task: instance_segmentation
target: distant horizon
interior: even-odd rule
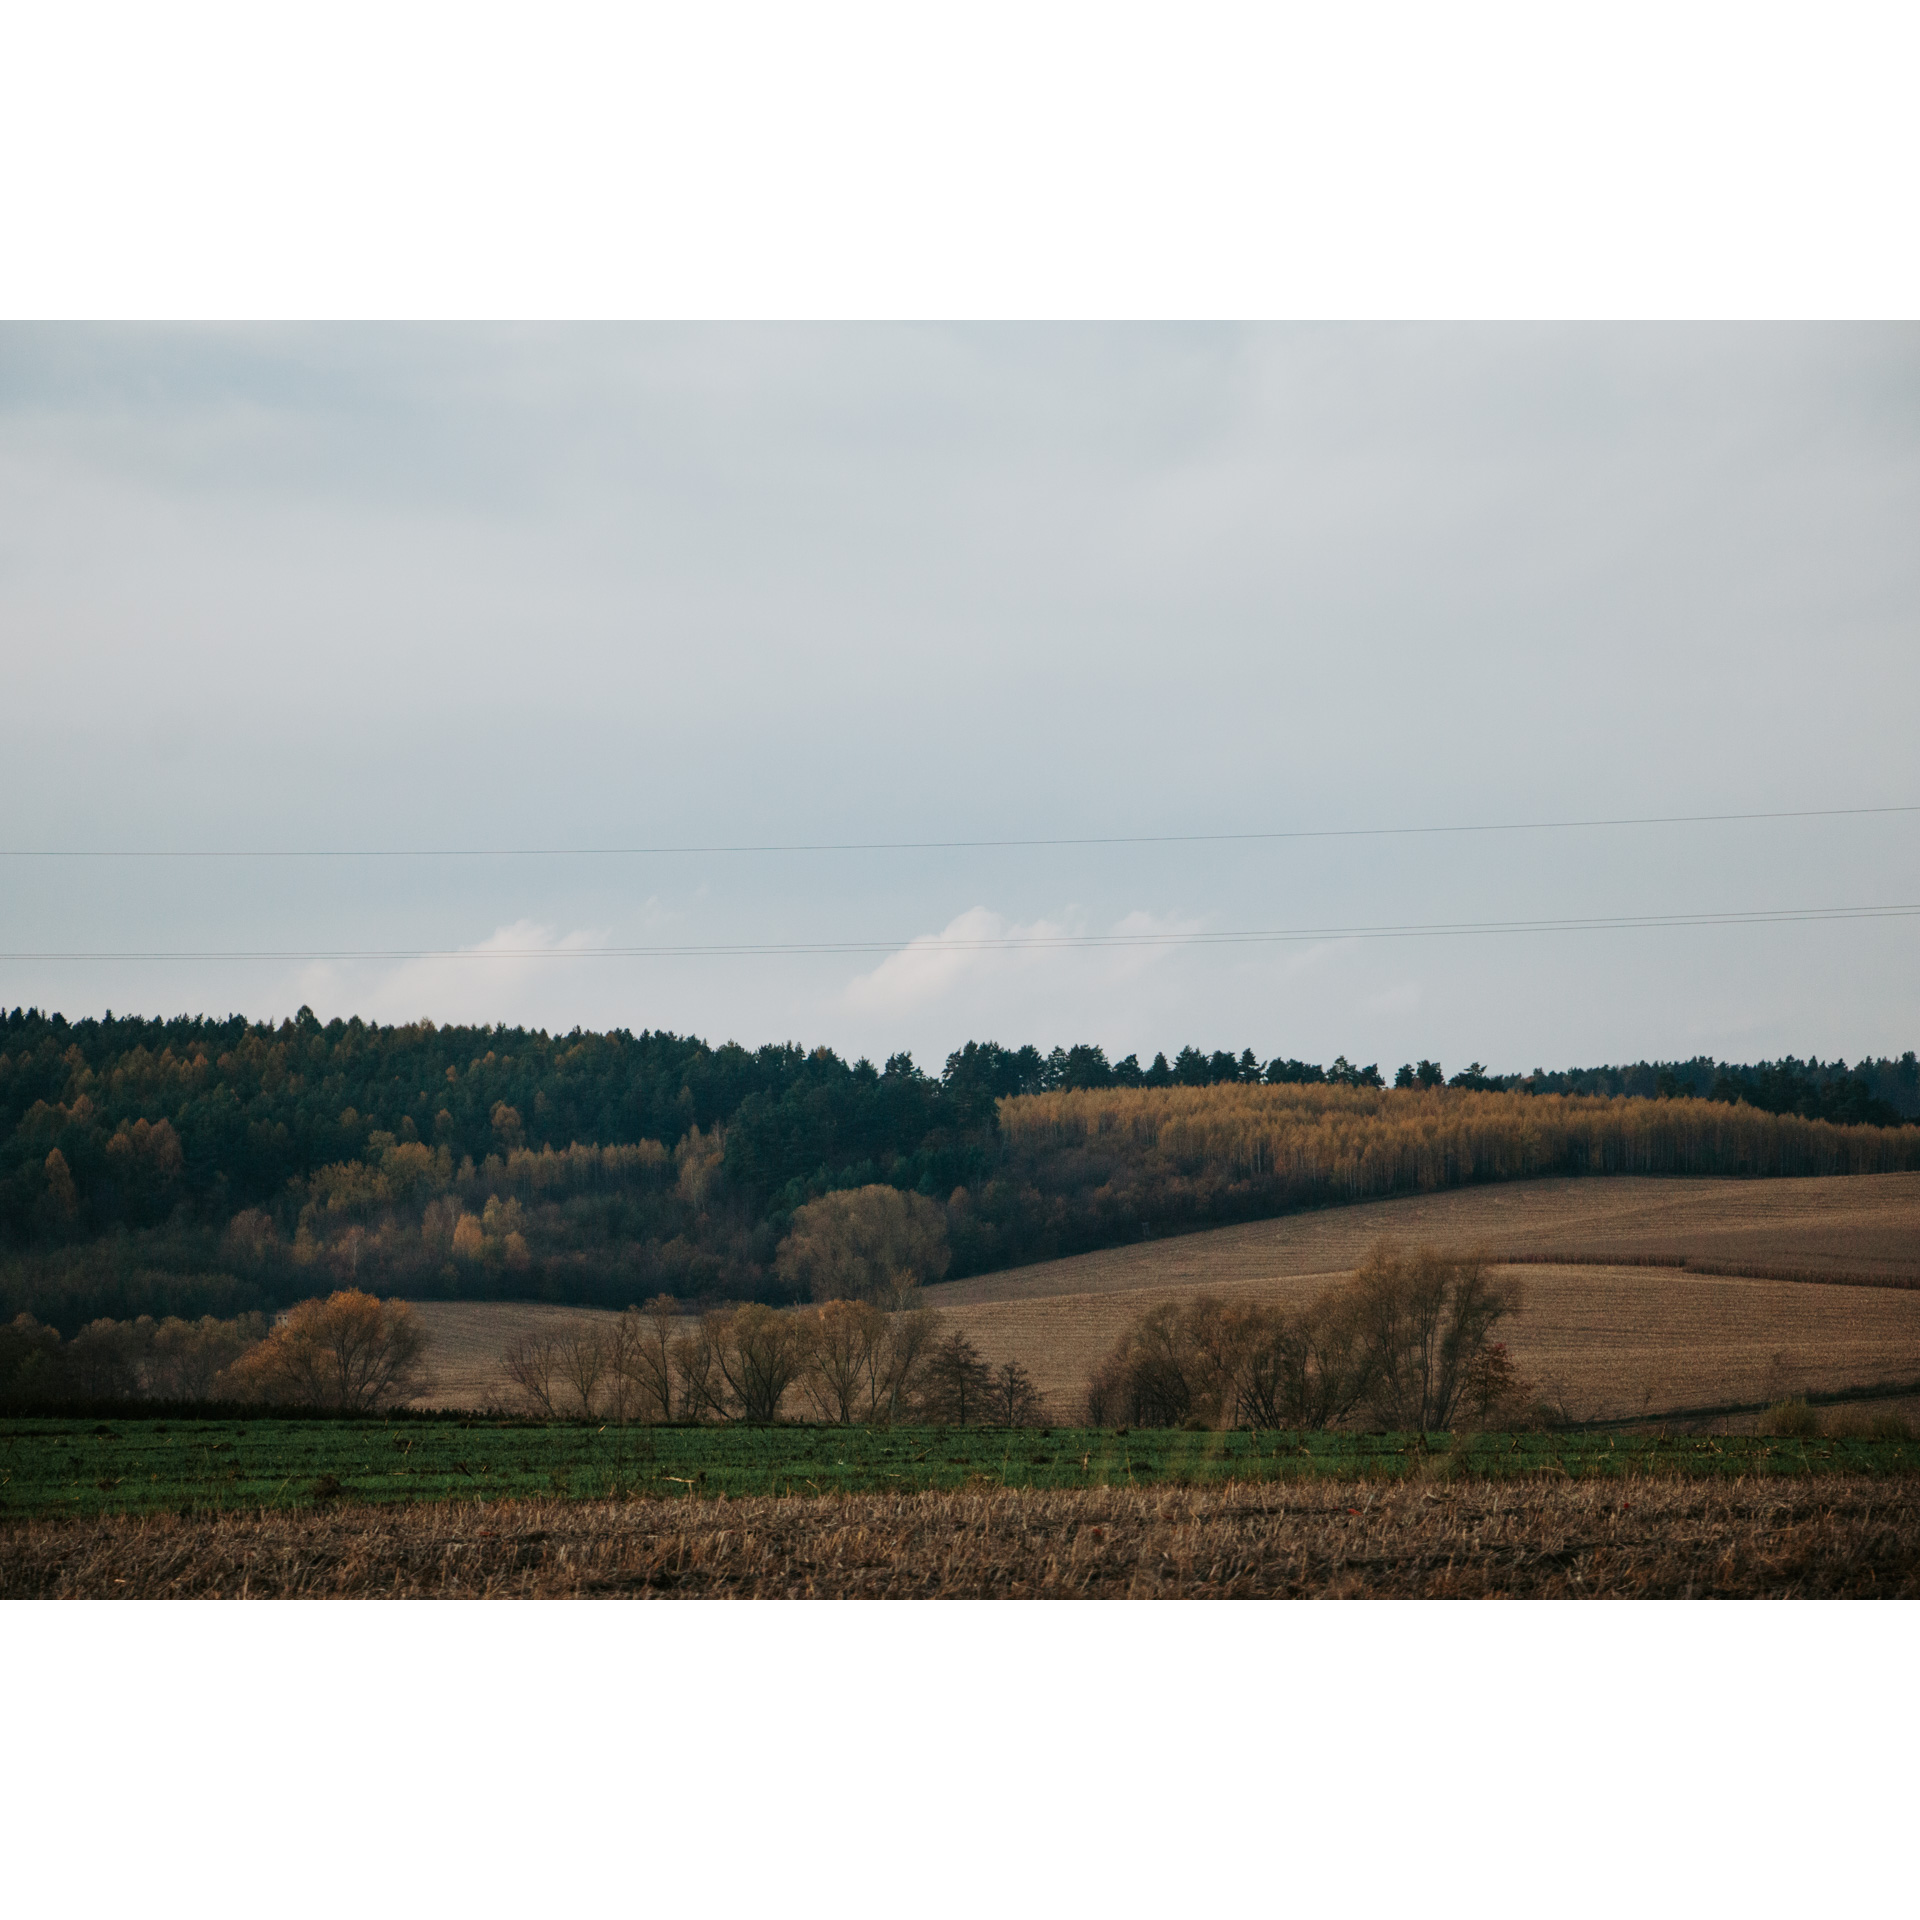
[[[828,1042],[788,1038],[748,1042],[733,1034],[717,1041],[689,1030],[643,1026],[550,1028],[519,1023],[440,1020],[425,1012],[410,1020],[373,1020],[357,1015],[320,1016],[305,1004],[290,1014],[261,1018],[236,1012],[153,1015],[106,1009],[98,1014],[69,1015],[59,1009],[0,1005],[0,1028],[19,1016],[74,1028],[111,1023],[227,1025],[238,1020],[254,1030],[279,1032],[309,1016],[321,1032],[358,1023],[368,1031],[401,1029],[429,1022],[437,1030],[525,1034],[555,1042],[574,1033],[601,1037],[620,1032],[636,1038],[653,1033],[717,1050],[734,1045],[751,1054],[767,1049],[796,1049],[809,1056],[824,1049],[850,1066],[881,1065],[869,1054],[850,1054]],[[1783,1053],[1744,1059],[1707,1053],[1689,1055],[1623,1054],[1612,1060],[1548,1065],[1537,1061],[1527,1068],[1504,1067],[1475,1056],[1448,1066],[1436,1056],[1418,1054],[1408,1061],[1364,1060],[1362,1048],[1350,1058],[1355,1069],[1376,1068],[1386,1077],[1402,1066],[1441,1065],[1449,1077],[1477,1068],[1491,1079],[1512,1080],[1539,1074],[1562,1076],[1690,1066],[1705,1061],[1719,1068],[1756,1068],[1791,1063],[1811,1070],[1855,1072],[1868,1065],[1897,1066],[1920,1052],[1911,1046],[1894,1052]],[[894,1048],[881,1055],[882,1061],[905,1054],[918,1070],[936,1078],[947,1060],[967,1046],[1002,1046],[1011,1054],[1030,1046],[1044,1061],[1081,1049],[1098,1049],[1110,1067],[1135,1058],[1143,1068],[1162,1058],[1170,1065],[1189,1050],[1210,1057],[1256,1051],[1251,1048],[1199,1047],[1190,1041],[1176,1047],[1132,1048],[1120,1055],[1099,1040],[1056,1041],[1044,1047],[1033,1039],[1010,1046],[992,1035],[975,1035],[940,1054],[920,1060],[911,1048]],[[1257,1056],[1262,1067],[1283,1061],[1325,1069],[1350,1057],[1343,1050],[1322,1061],[1277,1051]]]

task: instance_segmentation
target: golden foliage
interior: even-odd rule
[[[422,1387],[427,1333],[417,1314],[402,1301],[383,1301],[355,1288],[300,1303],[281,1318],[263,1341],[240,1357],[227,1373],[230,1390],[237,1397],[295,1405],[364,1411],[412,1397]]]
[[[1840,1125],[1720,1102],[1415,1089],[1224,1085],[1205,1088],[1080,1090],[1011,1097],[999,1103],[1000,1132],[1009,1145],[1041,1156],[1076,1151],[1098,1165],[1157,1183],[1243,1183],[1270,1191],[1278,1202],[1344,1200],[1552,1173],[1775,1175],[1860,1174],[1920,1168],[1920,1129]]]
[[[922,1196],[877,1184],[826,1195],[795,1210],[790,1231],[776,1251],[776,1270],[785,1283],[817,1300],[863,1299],[891,1307],[919,1286],[942,1278],[949,1264],[945,1211]]]

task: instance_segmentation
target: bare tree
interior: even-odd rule
[[[1495,1326],[1519,1308],[1518,1288],[1492,1283],[1484,1255],[1449,1255],[1426,1246],[1404,1256],[1384,1241],[1374,1248],[1352,1282],[1360,1345],[1367,1368],[1366,1402],[1373,1416],[1388,1428],[1422,1432],[1447,1431],[1480,1369]]]
[[[870,1301],[831,1300],[805,1318],[806,1343],[802,1379],[808,1398],[822,1418],[839,1425],[850,1425],[863,1416],[871,1419],[874,1401],[875,1358],[887,1339],[887,1316]]]
[[[134,1397],[138,1391],[143,1342],[138,1323],[99,1318],[80,1329],[63,1350],[64,1369],[74,1397],[85,1400],[104,1400]]]
[[[1370,1378],[1352,1289],[1330,1288],[1298,1312],[1252,1310],[1247,1321],[1248,1335],[1240,1369],[1236,1407],[1241,1423],[1254,1429],[1320,1429],[1348,1418],[1366,1395]]]
[[[920,1307],[909,1307],[886,1314],[884,1337],[869,1354],[867,1419],[889,1425],[904,1417],[913,1404],[938,1337],[939,1319],[936,1313]]]
[[[805,1363],[806,1331],[794,1314],[780,1312],[757,1302],[736,1308],[707,1315],[703,1323],[715,1367],[725,1386],[728,1405],[740,1420],[769,1424],[777,1417],[783,1398]]]
[[[252,1313],[224,1322],[208,1315],[193,1323],[172,1316],[162,1320],[154,1330],[147,1358],[146,1386],[148,1394],[166,1399],[203,1400],[214,1395],[221,1375],[267,1335],[267,1323],[263,1314]]]
[[[728,1415],[725,1380],[718,1367],[710,1315],[672,1341],[673,1372],[679,1383],[682,1418],[698,1421],[710,1415],[724,1419]]]
[[[524,1332],[509,1342],[502,1356],[501,1369],[522,1409],[538,1417],[553,1418],[556,1412],[555,1400],[563,1384],[560,1340],[554,1328],[544,1327]]]
[[[615,1343],[604,1325],[582,1320],[570,1323],[560,1338],[560,1371],[584,1419],[600,1417],[602,1386],[607,1381],[616,1360]]]
[[[1256,1429],[1324,1427],[1350,1419],[1362,1411],[1384,1426],[1427,1432],[1445,1430],[1467,1411],[1485,1420],[1494,1406],[1523,1410],[1531,1394],[1489,1342],[1492,1330],[1519,1307],[1518,1290],[1489,1281],[1484,1258],[1423,1248],[1406,1257],[1382,1242],[1352,1280],[1329,1288],[1304,1308],[1229,1307],[1206,1295],[1158,1306],[1137,1318],[1089,1380],[1087,1417],[1093,1425],[1246,1425]]]
[[[640,1389],[644,1410],[641,1417],[666,1422],[674,1418],[676,1404],[673,1348],[684,1315],[680,1301],[665,1293],[655,1296],[644,1309],[631,1354],[632,1373]]]

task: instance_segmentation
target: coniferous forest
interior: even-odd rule
[[[277,1025],[202,1018],[79,1020],[19,1008],[0,1017],[0,1314],[27,1313],[69,1332],[96,1318],[265,1311],[344,1283],[412,1297],[528,1298],[617,1307],[666,1291],[690,1300],[785,1298],[773,1256],[795,1209],[824,1193],[879,1183],[921,1193],[946,1209],[953,1276],[1399,1187],[1616,1167],[1748,1173],[1920,1165],[1920,1073],[1911,1050],[1896,1060],[1650,1063],[1509,1077],[1422,1060],[1394,1069],[1195,1049],[1110,1062],[1102,1049],[966,1044],[932,1074],[901,1053],[880,1066],[790,1044],[749,1049],[661,1032],[548,1033],[517,1028],[320,1022],[308,1009]],[[1225,1085],[1327,1090],[1287,1110],[1318,1141],[1284,1178],[1240,1150],[1072,1140],[1022,1096]],[[1517,1127],[1536,1145],[1516,1158],[1496,1138]],[[1802,1125],[1755,1132],[1761,1115],[1795,1116]],[[1654,1126],[1640,1103],[1676,1102]],[[1466,1126],[1471,1149],[1447,1145]]]

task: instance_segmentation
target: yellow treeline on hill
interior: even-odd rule
[[[1192,1181],[1258,1184],[1297,1198],[1361,1197],[1555,1173],[1697,1174],[1763,1176],[1872,1173],[1920,1168],[1920,1129],[1843,1125],[1707,1100],[1545,1095],[1444,1089],[1402,1090],[1316,1086],[1221,1085],[1203,1088],[1081,1090],[1012,1097],[999,1102],[1000,1131],[1010,1147],[1038,1155],[1080,1152],[1113,1168]]]

